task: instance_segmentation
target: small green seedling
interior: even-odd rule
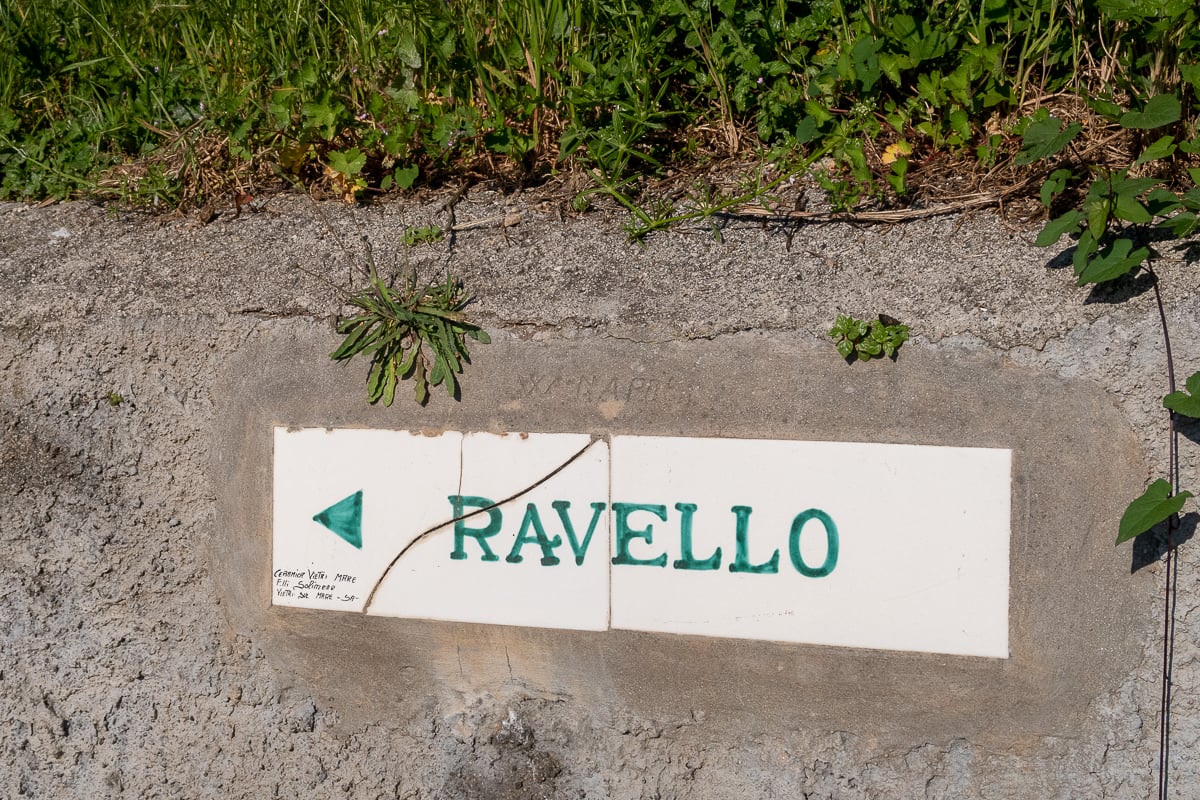
[[[829,334],[835,341],[838,352],[849,361],[857,360],[865,361],[875,357],[885,356],[894,359],[898,350],[904,342],[909,339],[909,327],[886,315],[880,315],[877,320],[866,321],[840,314]]]
[[[460,283],[448,275],[443,283],[422,285],[410,274],[399,287],[391,287],[371,269],[369,286],[349,298],[348,302],[363,312],[339,321],[336,331],[346,337],[340,347],[330,355],[334,361],[344,361],[359,355],[370,355],[371,363],[368,378],[368,399],[372,405],[382,400],[387,407],[393,403],[398,380],[411,378],[415,385],[415,400],[422,405],[428,402],[430,386],[444,385],[450,396],[459,400],[460,388],[457,376],[470,361],[466,343],[468,337],[485,344],[490,342],[490,337],[482,328],[466,320],[462,310],[470,299]]]
[[[402,236],[402,242],[407,247],[415,247],[423,244],[439,242],[444,238],[444,233],[441,227],[434,225],[429,226],[413,227],[407,227]]]
[[[111,391],[106,394],[106,399],[109,405],[113,407],[116,407],[124,403],[125,399],[118,391]]]

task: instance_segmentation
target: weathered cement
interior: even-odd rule
[[[220,525],[214,541],[214,578],[238,628],[356,725],[419,715],[419,703],[431,696],[529,693],[627,713],[676,716],[700,711],[735,739],[759,727],[774,729],[802,723],[888,739],[969,737],[995,747],[1046,735],[1069,736],[1077,729],[1092,698],[1116,687],[1137,650],[1145,614],[1135,597],[1144,576],[1128,577],[1128,557],[1104,538],[1063,532],[1113,529],[1125,498],[1138,493],[1145,472],[1132,431],[1097,388],[974,356],[954,361],[925,350],[865,369],[791,336],[749,334],[651,345],[608,339],[531,342],[504,335],[479,355],[463,402],[373,409],[362,402],[362,371],[331,367],[326,356],[338,342],[326,333],[273,329],[242,348],[218,394],[219,433],[213,452]],[[836,440],[1002,447],[1014,449],[1010,659],[959,658],[610,631],[601,634],[367,618],[270,606],[271,435],[279,425],[506,431],[560,431]],[[423,465],[396,463],[396,481]],[[381,698],[377,687],[390,684],[399,692]]]
[[[465,277],[497,342],[479,349],[459,406],[437,397],[429,409],[365,407],[361,367],[328,364],[334,293],[290,264],[345,282],[346,263],[327,230],[368,234],[379,256],[396,255],[400,223],[422,224],[431,211],[401,206],[355,212],[283,199],[259,214],[204,227],[123,216],[79,205],[37,210],[0,206],[0,508],[4,508],[0,699],[0,794],[37,797],[837,797],[1145,797],[1152,791],[1157,750],[1159,569],[1128,575],[1129,551],[1110,548],[1114,521],[1127,497],[1164,463],[1161,344],[1146,293],[1118,306],[1071,286],[1069,271],[1045,269],[1045,255],[988,216],[886,229],[804,228],[787,251],[782,233],[734,226],[722,244],[686,231],[653,239],[645,250],[624,243],[616,221],[593,217],[562,222],[536,212],[508,231],[480,229],[410,255],[425,270],[449,263]],[[264,548],[268,546],[266,422],[309,424],[649,432],[998,445],[1015,447],[1012,660],[990,661],[613,632],[586,634],[381,619],[268,607]],[[1200,794],[1200,770],[1190,755],[1200,734],[1196,561],[1188,544],[1181,551],[1172,796]],[[843,365],[820,336],[838,310],[891,313],[913,324],[917,337],[893,363]],[[1180,372],[1200,348],[1195,273],[1163,269]],[[460,221],[509,211],[487,197],[459,208]],[[1184,484],[1197,485],[1194,446],[1184,441]]]

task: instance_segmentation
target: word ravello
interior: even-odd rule
[[[565,539],[577,566],[583,566],[592,539],[607,506],[605,502],[592,502],[590,518],[581,540],[571,515],[571,502],[555,499],[550,504],[562,533],[550,535],[537,504],[527,503],[515,540],[504,561],[515,564],[523,562],[525,548],[533,544],[540,552],[540,565],[555,566],[561,563],[558,552]],[[655,520],[670,525],[670,515],[666,505],[614,502],[612,506],[615,548],[612,564],[666,568],[669,560],[667,551],[652,554],[663,546],[663,536],[655,542]],[[838,564],[839,538],[836,524],[828,514],[812,507],[795,516],[787,533],[787,550],[791,566],[804,577],[817,578],[828,576]],[[468,539],[473,540],[481,554],[480,561],[493,562],[501,560],[488,541],[501,532],[504,524],[503,513],[493,500],[480,496],[450,495],[449,499],[455,516],[453,560],[469,560]],[[750,519],[753,509],[744,505],[731,506],[734,556],[727,569],[732,573],[773,574],[779,573],[781,552],[777,548],[764,562],[752,563],[750,551]],[[695,503],[676,502],[673,509],[678,513],[678,558],[669,561],[676,570],[712,571],[721,569],[724,547],[718,546],[709,556],[697,557],[693,544],[693,520],[699,508]],[[815,567],[805,562],[800,545],[802,535],[808,522],[816,522],[826,539],[826,555],[823,563]],[[471,509],[483,509],[488,517],[486,526],[470,527],[471,519],[462,519]]]

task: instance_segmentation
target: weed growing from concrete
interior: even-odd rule
[[[423,405],[428,402],[431,386],[444,386],[451,397],[459,400],[461,393],[458,376],[470,359],[466,342],[468,338],[487,344],[491,339],[482,328],[467,321],[461,311],[470,300],[461,283],[448,275],[441,284],[420,284],[412,273],[405,277],[398,286],[390,286],[381,279],[372,264],[368,287],[350,297],[348,302],[362,312],[338,322],[337,332],[346,338],[330,357],[336,361],[345,361],[360,355],[370,356],[371,362],[367,380],[369,401],[374,404],[382,400],[386,407],[392,404],[398,382],[402,379],[413,379],[416,401]]]
[[[840,314],[829,334],[835,341],[838,352],[849,361],[856,360],[865,361],[872,358],[885,357],[894,359],[901,345],[909,339],[909,327],[883,314],[876,320],[863,320]]]

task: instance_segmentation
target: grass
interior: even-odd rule
[[[1200,77],[1200,14],[1190,0],[1144,3],[1133,0],[925,0],[709,2],[705,0],[285,0],[2,0],[0,15],[0,198],[34,199],[97,196],[171,207],[215,203],[297,182],[353,201],[420,186],[487,180],[504,187],[533,186],[566,171],[586,177],[586,185],[645,209],[648,181],[744,155],[802,168],[817,154],[829,154],[833,167],[818,176],[840,208],[870,201],[899,206],[934,192],[945,175],[1016,182],[1028,167],[1014,162],[1024,121],[1038,106],[1091,119],[1092,160],[1103,161],[1120,145],[1104,121],[1106,105],[1135,106],[1157,93],[1175,93],[1183,102],[1182,134],[1194,136]]]

